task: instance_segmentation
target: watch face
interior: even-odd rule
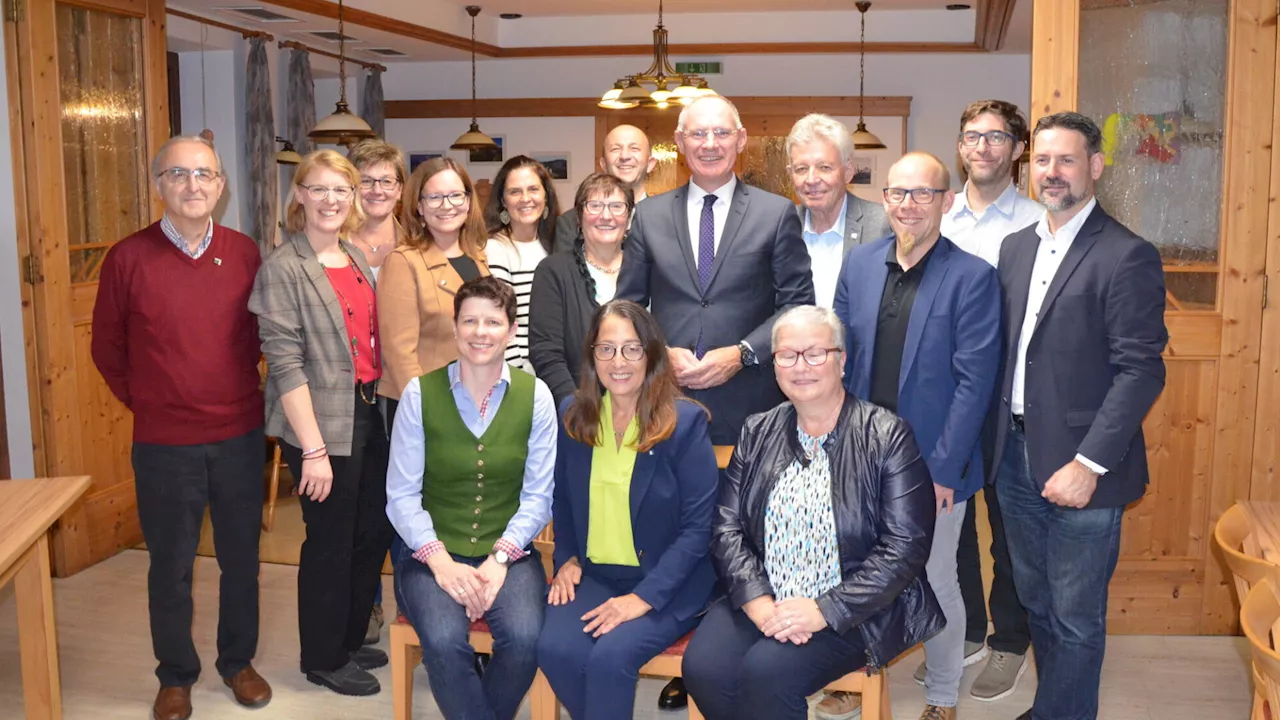
[[[509,556],[503,551],[500,550],[495,553],[494,557],[496,562],[503,565],[507,565],[509,561]]]

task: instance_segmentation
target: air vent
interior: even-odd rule
[[[239,7],[215,7],[214,10],[236,14],[256,20],[260,22],[269,23],[299,22],[298,19],[281,14],[260,6],[241,6]]]
[[[315,31],[307,34],[335,43],[343,39],[348,43],[361,41],[351,36],[344,36],[336,31]]]
[[[371,48],[366,51],[372,53],[385,57],[401,57],[406,56],[406,53],[390,48]]]

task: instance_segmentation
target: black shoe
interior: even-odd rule
[[[475,653],[474,660],[474,668],[477,675],[482,678],[491,659],[491,655],[484,653]]]
[[[688,697],[681,678],[674,678],[666,685],[660,693],[658,701],[658,707],[663,710],[677,710],[685,708],[688,703]]]
[[[341,668],[331,671],[308,671],[304,674],[310,682],[326,687],[339,694],[350,696],[370,696],[380,692],[380,685],[377,679],[369,673],[361,669],[353,662],[349,662]]]
[[[368,671],[386,666],[389,662],[388,655],[381,650],[368,646],[363,646],[358,650],[350,654],[350,661],[361,670]]]

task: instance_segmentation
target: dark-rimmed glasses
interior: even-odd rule
[[[593,355],[597,360],[604,361],[612,360],[617,355],[619,348],[615,345],[604,343],[592,344]],[[624,360],[633,362],[641,360],[645,355],[644,346],[639,344],[626,344],[621,347],[621,354]]]
[[[362,177],[360,185],[363,190],[371,190],[376,186],[382,190],[388,192],[393,191],[400,185],[400,181],[394,177],[383,177],[379,178],[369,177]]]
[[[812,367],[820,366],[826,363],[829,354],[835,352],[842,352],[844,348],[834,347],[816,347],[799,352],[792,350],[785,349],[773,352],[773,358],[776,366],[784,368],[790,368],[795,366],[802,356],[806,364]]]
[[[612,216],[616,217],[626,214],[628,209],[626,203],[621,201],[610,202],[596,201],[589,201],[584,204],[584,210],[586,214],[594,216],[602,215],[607,207]]]
[[[469,197],[469,193],[459,191],[446,194],[429,194],[421,196],[422,201],[428,209],[438,209],[446,202],[453,207],[459,207],[463,205]]]
[[[977,147],[984,137],[990,147],[1001,147],[1016,139],[1012,134],[998,130],[993,130],[987,132],[969,131],[963,132],[960,136],[960,143],[966,147]]]
[[[179,185],[186,184],[190,178],[194,178],[199,186],[209,186],[221,177],[221,173],[208,168],[189,169],[178,167],[173,167],[162,171],[155,176],[172,185]]]
[[[948,189],[920,188],[909,189],[903,188],[884,188],[883,194],[885,201],[891,204],[901,204],[909,195],[916,204],[921,205],[931,204],[937,194],[946,193]]]

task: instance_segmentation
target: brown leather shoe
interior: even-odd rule
[[[244,707],[257,708],[267,705],[272,697],[272,691],[270,686],[251,666],[247,666],[232,677],[223,679],[224,684],[232,689],[236,701]]]
[[[153,720],[187,720],[192,715],[192,707],[190,699],[190,686],[185,687],[162,687],[159,691],[153,707]]]

